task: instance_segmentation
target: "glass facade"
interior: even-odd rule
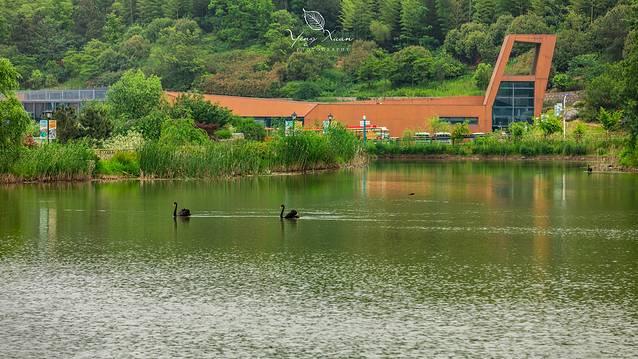
[[[494,103],[492,117],[492,125],[493,129],[507,128],[511,122],[520,122],[524,121],[529,123],[533,123],[534,111],[534,82],[515,82],[503,81],[501,84]]]

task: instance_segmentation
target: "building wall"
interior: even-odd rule
[[[344,103],[342,104],[319,104],[306,116],[304,126],[309,128],[320,127],[322,123],[331,113],[335,120],[347,126],[359,126],[364,114],[370,123],[379,127],[387,127],[392,137],[400,137],[406,129],[414,130],[431,131],[430,123],[431,119],[437,116],[442,117],[477,117],[479,125],[473,125],[469,128],[474,132],[483,132],[487,131],[485,127],[480,125],[486,123],[484,106],[480,104],[476,105],[414,104],[400,104],[394,103],[370,104]]]

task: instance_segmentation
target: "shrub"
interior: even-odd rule
[[[197,145],[202,145],[209,142],[208,137],[205,132],[200,129],[196,128],[192,119],[180,119],[178,120],[173,120],[165,121],[162,125],[160,140],[161,143],[174,146],[180,146],[192,144]]]
[[[467,122],[466,122],[462,124],[457,124],[453,126],[451,136],[454,143],[455,144],[459,142],[457,141],[462,141],[465,137],[472,134],[472,133]]]
[[[174,118],[192,118],[196,123],[215,124],[219,128],[233,120],[234,116],[230,110],[205,100],[203,96],[198,94],[184,94],[179,96],[178,96],[171,109],[171,116]]]
[[[561,131],[562,128],[560,120],[553,112],[548,112],[535,120],[535,125],[543,134],[546,138],[557,132]]]
[[[170,120],[170,117],[164,112],[160,110],[156,110],[139,120],[133,127],[133,131],[140,133],[144,139],[149,140],[157,140],[160,138],[162,126],[164,122]]]
[[[133,131],[129,131],[126,135],[118,135],[111,138],[104,142],[104,149],[117,150],[136,150],[140,148],[144,145],[145,141],[143,136],[138,132]]]
[[[585,135],[586,133],[586,127],[584,124],[580,123],[578,123],[574,129],[572,134],[576,142],[579,143]]]
[[[607,132],[614,131],[618,129],[623,116],[623,112],[619,110],[620,111],[608,111],[601,107],[599,110],[599,114],[598,118],[603,127]]]
[[[229,139],[232,137],[232,133],[229,129],[225,128],[218,130],[215,133],[215,137],[217,137],[219,139]]]
[[[515,141],[520,141],[528,131],[528,123],[526,122],[515,122],[510,124],[509,129],[508,129],[510,134]]]
[[[236,131],[244,134],[244,138],[248,140],[259,141],[263,141],[266,136],[266,132],[264,127],[260,124],[255,122],[254,119],[237,119],[235,122]]]
[[[576,83],[568,74],[564,73],[559,73],[554,76],[552,80],[553,86],[559,90],[564,91],[572,90],[576,87]]]

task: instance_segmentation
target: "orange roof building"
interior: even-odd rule
[[[450,123],[459,123],[468,122],[473,132],[489,132],[495,129],[507,127],[513,121],[532,121],[534,117],[540,116],[549,76],[556,40],[556,35],[544,35],[517,34],[506,36],[494,68],[490,83],[484,96],[389,99],[374,101],[361,101],[326,103],[306,102],[283,99],[269,99],[211,95],[205,95],[206,99],[229,109],[238,116],[249,117],[264,121],[268,126],[273,118],[290,118],[293,113],[302,121],[305,127],[317,127],[331,115],[335,120],[347,126],[357,127],[365,114],[369,124],[387,128],[393,136],[401,136],[404,130],[428,130],[430,119],[437,117]],[[536,49],[529,75],[507,75],[506,68],[516,43],[528,44]],[[169,98],[174,98],[178,93],[168,92]]]

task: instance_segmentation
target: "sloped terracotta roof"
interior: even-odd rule
[[[204,99],[211,102],[227,108],[232,111],[235,115],[242,117],[290,117],[294,112],[299,117],[305,117],[318,103],[306,102],[283,99],[258,98],[217,95],[203,95]],[[174,101],[181,93],[179,92],[166,92],[169,101]]]

